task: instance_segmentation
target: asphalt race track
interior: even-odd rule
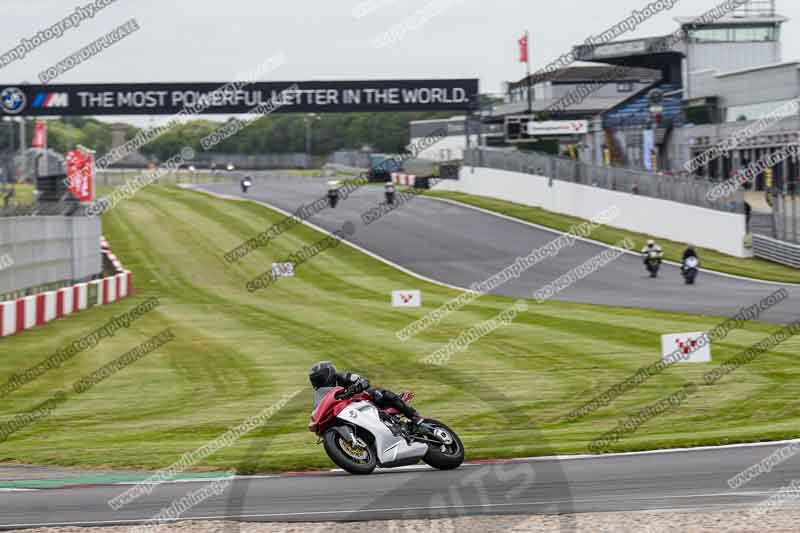
[[[464,288],[487,279],[513,263],[518,257],[527,255],[557,237],[553,232],[462,206],[427,198],[416,198],[369,225],[364,225],[360,216],[383,201],[382,187],[364,186],[339,203],[336,209],[326,208],[308,220],[329,231],[339,230],[347,220],[355,225],[357,231],[347,240],[415,273],[437,281]],[[555,296],[556,300],[683,312],[702,315],[732,316],[778,289],[781,285],[701,272],[695,286],[685,286],[677,266],[664,264],[657,280],[649,278],[640,257],[626,254]],[[325,196],[327,185],[324,179],[258,176],[248,194],[242,195],[237,183],[201,185],[199,189],[232,196],[245,196],[293,213],[300,207]],[[577,241],[574,246],[562,249],[559,254],[534,266],[516,279],[495,289],[497,294],[531,299],[534,292],[603,251],[605,246]],[[761,315],[760,320],[788,324],[800,317],[800,286],[786,286],[791,297]],[[598,206],[597,213],[611,206]]]
[[[602,511],[748,508],[768,498],[779,487],[800,476],[800,462],[794,457],[734,491],[726,481],[784,445],[773,444],[562,459],[550,458],[491,464],[465,465],[455,471],[441,472],[428,469],[379,471],[365,478],[336,472],[295,476],[268,476],[235,479],[223,493],[208,499],[183,514],[182,519],[233,519],[255,521],[315,521],[453,517],[466,515],[564,513]],[[53,525],[95,525],[130,524],[148,520],[165,507],[206,483],[165,483],[115,513],[106,502],[130,487],[114,485],[3,493],[0,499],[0,529]],[[561,531],[571,531],[569,519],[563,519]]]

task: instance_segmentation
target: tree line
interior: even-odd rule
[[[310,121],[312,155],[327,155],[336,150],[369,148],[378,152],[401,153],[409,142],[409,125],[410,121],[449,118],[453,113],[431,112],[405,112],[401,113],[373,113],[327,114],[311,117],[303,115],[274,115],[259,118],[239,133],[213,147],[211,152],[255,155],[263,153],[302,153],[306,151],[307,120]],[[91,118],[74,117],[47,120],[48,132],[48,147],[62,154],[78,144],[96,151],[100,156],[110,150],[112,141],[112,124]],[[167,131],[142,148],[142,153],[166,160],[188,145],[201,152],[200,140],[227,122],[201,118],[188,121]],[[8,122],[0,125],[0,147],[5,152],[19,150],[19,127],[16,123]],[[134,138],[141,129],[129,124],[126,133],[126,140]],[[33,120],[28,120],[26,146],[30,146],[33,133]]]

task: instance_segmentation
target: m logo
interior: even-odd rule
[[[60,108],[65,108],[69,106],[69,97],[68,93],[48,92],[44,91],[38,93],[32,105],[33,109]]]

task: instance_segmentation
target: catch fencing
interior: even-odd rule
[[[536,152],[523,152],[485,148],[465,150],[464,165],[502,170],[541,176],[552,179],[677,202],[720,211],[740,213],[744,212],[744,200],[742,192],[738,192],[732,197],[709,201],[709,193],[716,184],[712,181],[687,177],[664,175],[610,166],[601,166]]]
[[[771,225],[772,234],[768,236],[790,243],[800,244],[800,199],[796,194],[796,189],[797,185],[794,182],[791,187],[785,186],[782,191],[780,188],[774,189],[767,193],[769,197],[772,208]]]
[[[303,153],[275,153],[250,155],[246,154],[232,154],[196,151],[195,156],[191,161],[187,161],[186,165],[192,165],[199,169],[206,169],[215,168],[221,170],[225,169],[228,165],[232,165],[238,170],[300,169],[309,168],[312,164],[311,157]],[[115,162],[107,168],[114,169],[135,168],[142,169],[152,165],[157,166],[164,163],[154,155],[146,155],[137,152],[129,155]]]
[[[311,167],[311,158],[305,153],[280,153],[251,155],[245,154],[221,154],[210,152],[198,152],[191,163],[198,168],[208,168],[214,163],[220,170],[231,163],[237,169],[257,170],[262,169],[303,169]]]
[[[329,158],[328,163],[336,166],[362,169],[366,169],[370,167],[368,153],[362,151],[348,150],[340,150],[332,153]]]
[[[101,222],[99,218],[55,216],[0,217],[0,258],[4,258],[0,267],[0,299],[15,297],[39,288],[50,288],[54,285],[78,283],[91,280],[102,272],[102,262],[100,245],[101,231]]]

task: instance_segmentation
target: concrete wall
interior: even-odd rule
[[[8,257],[5,268],[0,269],[0,295],[52,283],[66,281],[73,282],[86,281],[102,271],[100,242],[101,232],[101,222],[99,218],[48,216],[31,216],[27,217],[0,217],[0,257]]]
[[[416,157],[420,159],[426,159],[436,161],[447,161],[463,159],[466,146],[466,135],[452,136],[444,137],[431,146],[417,153]],[[479,142],[479,135],[470,135],[470,141],[473,148],[478,146]],[[419,146],[422,140],[419,138],[411,138],[411,145]]]
[[[681,242],[690,242],[698,246],[715,250],[738,257],[751,257],[751,253],[744,248],[744,240],[746,232],[744,215],[728,213],[652,198],[554,180],[543,177],[493,169],[463,167],[458,181],[442,181],[436,189],[453,191],[494,198],[542,208],[554,212],[589,219],[613,205],[619,207],[620,215],[612,225],[624,229],[645,233],[655,237]]]

